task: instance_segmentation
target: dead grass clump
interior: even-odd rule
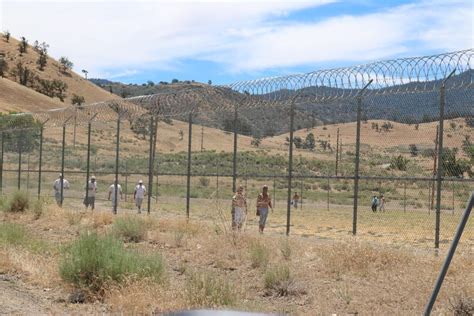
[[[286,265],[280,265],[275,267],[270,268],[265,272],[264,279],[264,286],[267,291],[267,294],[271,294],[279,296],[287,296],[290,292],[290,286],[292,285],[293,281],[291,276],[289,267]]]
[[[186,280],[185,296],[188,304],[194,307],[201,307],[214,308],[222,306],[229,306],[235,303],[237,294],[227,280],[211,272],[203,272],[193,271],[187,273]]]
[[[4,205],[4,210],[7,212],[15,213],[24,212],[29,208],[30,204],[29,198],[27,193],[22,191],[16,191],[6,203],[6,205]]]
[[[67,221],[70,226],[74,226],[80,224],[85,214],[77,212],[64,212],[64,215],[67,220]]]
[[[328,272],[339,274],[347,272],[364,276],[381,270],[385,270],[393,267],[407,265],[411,259],[407,254],[391,249],[374,248],[373,246],[368,245],[355,242],[349,243],[342,243],[328,249],[321,255],[321,259],[325,262],[324,265],[330,271]]]
[[[283,239],[280,245],[280,251],[282,255],[285,260],[290,260],[292,251],[289,241],[286,237],[285,239]]]
[[[121,239],[126,242],[139,242],[144,240],[146,236],[147,230],[147,226],[144,220],[138,217],[127,216],[121,217],[115,219],[112,230],[113,235]]]
[[[270,255],[270,251],[261,243],[257,241],[253,241],[250,245],[249,249],[251,262],[251,267],[254,268],[260,268],[265,269],[267,266],[269,261]]]
[[[453,313],[453,315],[458,316],[470,316],[474,315],[474,298],[464,295],[460,295],[449,299],[450,307],[450,309]]]
[[[92,219],[92,225],[94,229],[96,229],[109,225],[113,223],[113,215],[109,212],[102,212],[98,213],[94,213]]]

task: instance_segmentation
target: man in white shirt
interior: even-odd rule
[[[117,185],[117,193],[120,194],[120,199],[122,199],[122,189],[120,185],[116,182],[110,186],[109,189],[108,200],[112,200],[112,206],[114,211],[118,205],[118,197],[116,197],[115,192],[116,191],[115,188]]]
[[[88,182],[86,190],[87,190],[87,197],[84,198],[84,204],[87,210],[90,204],[92,210],[96,209],[95,208],[95,201],[97,189],[96,177],[94,176],[92,176],[89,182]]]
[[[143,200],[145,195],[146,195],[146,188],[143,184],[143,180],[139,180],[138,184],[135,189],[134,194],[134,198],[136,205],[138,209],[138,213],[141,213],[141,209]]]
[[[64,198],[64,191],[65,189],[69,189],[69,183],[65,178],[64,180],[62,174],[59,174],[59,178],[54,181],[53,187],[55,194],[55,198],[57,203],[59,207],[62,207],[63,202]],[[61,198],[61,184],[63,187],[63,195]]]

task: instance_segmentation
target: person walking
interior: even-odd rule
[[[371,208],[373,212],[376,212],[377,211],[378,199],[376,195],[373,195],[371,202]]]
[[[138,209],[138,213],[140,214],[143,201],[144,198],[146,194],[146,188],[143,184],[143,180],[139,180],[137,185],[136,185],[134,193],[134,197],[135,203]]]
[[[55,193],[55,199],[59,207],[62,207],[64,199],[64,190],[69,189],[70,185],[68,181],[65,179],[63,179],[63,177],[61,173],[59,174],[59,178],[54,181],[53,185],[53,189]],[[63,188],[63,196],[61,196],[61,185]]]
[[[271,200],[271,196],[268,193],[268,186],[264,185],[262,189],[262,193],[259,194],[257,198],[257,210],[256,215],[259,216],[259,233],[263,233],[265,226],[268,214],[269,208],[273,211]]]
[[[97,189],[96,177],[92,176],[89,181],[86,188],[87,192],[87,196],[84,199],[84,204],[86,208],[86,209],[90,206],[91,206],[91,210],[95,210],[95,201]]]
[[[120,199],[122,199],[122,189],[120,185],[117,181],[114,181],[114,184],[113,184],[109,187],[108,200],[112,200],[112,206],[114,214],[117,206],[118,208],[118,200],[119,202],[118,196],[116,196],[116,190],[118,195],[120,195]],[[116,189],[117,186],[117,190]]]
[[[294,208],[296,209],[298,208],[298,204],[300,197],[296,191],[293,197],[293,202],[292,200]]]
[[[244,190],[243,186],[239,186],[239,187],[232,199],[232,204],[234,215],[232,219],[232,228],[240,231],[241,229],[247,213],[247,202],[244,194]]]
[[[385,209],[385,199],[383,193],[380,197],[379,202],[379,211],[381,212],[383,211],[384,213]]]

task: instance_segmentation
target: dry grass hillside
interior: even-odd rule
[[[45,95],[39,93],[31,89],[5,78],[0,78],[0,111],[30,111],[28,112],[56,108],[65,106],[57,99],[53,99]]]
[[[6,93],[0,93],[0,110],[4,111],[24,109],[29,110],[30,104],[34,103],[44,105],[44,109],[57,108],[58,105],[67,106],[71,104],[71,98],[73,94],[85,97],[85,103],[90,103],[119,98],[119,97],[108,92],[93,84],[79,75],[70,70],[67,74],[62,72],[60,63],[54,59],[48,56],[47,63],[43,72],[38,69],[37,62],[39,55],[32,46],[34,39],[29,39],[29,45],[27,51],[21,57],[18,49],[19,41],[11,37],[8,43],[3,37],[0,40],[0,52],[4,54],[8,66],[8,70],[5,75],[6,79],[13,81],[17,81],[14,74],[12,73],[18,62],[22,62],[23,66],[28,67],[32,73],[42,79],[51,80],[57,79],[62,81],[67,84],[66,97],[63,104],[56,98],[49,103],[34,93],[27,93],[26,90],[15,89],[11,89]],[[2,91],[9,88],[4,88],[7,82],[3,79],[0,83]]]

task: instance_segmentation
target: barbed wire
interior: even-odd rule
[[[48,122],[48,126],[60,126],[73,117],[75,124],[86,124],[93,118],[97,121],[114,121],[119,118],[132,122],[141,117],[150,115],[162,119],[182,118],[190,114],[228,112],[244,109],[258,113],[262,113],[272,107],[286,109],[290,103],[314,106],[318,104],[351,100],[357,97],[363,87],[372,79],[372,83],[364,93],[364,97],[376,97],[397,94],[436,92],[445,77],[455,69],[456,73],[446,84],[446,90],[474,88],[473,72],[474,58],[474,49],[468,49],[462,51],[419,57],[395,59],[370,63],[364,65],[323,70],[307,73],[237,82],[229,85],[217,86],[199,85],[195,84],[178,87],[165,87],[161,92],[149,95],[100,102],[82,106],[72,106],[44,111],[16,114],[14,115],[30,115],[39,122]]]

